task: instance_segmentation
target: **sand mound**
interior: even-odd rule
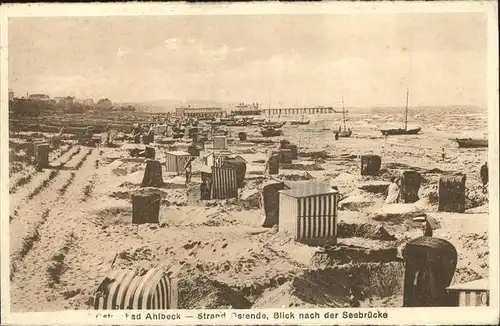
[[[300,151],[299,153],[298,151],[298,156],[305,157],[326,159],[328,156],[326,152],[327,151]]]
[[[142,181],[144,175],[144,171],[140,170],[139,170],[127,175],[121,178],[122,184],[130,184],[139,185]]]
[[[388,262],[397,261],[398,253],[397,247],[387,248],[371,249],[358,247],[344,246],[338,246],[323,252],[319,252],[315,254],[311,262],[312,266],[319,268],[331,267],[335,265],[356,262],[354,263],[379,262]]]
[[[365,182],[362,184],[358,186],[358,189],[372,193],[376,193],[380,194],[385,192],[390,184],[389,182],[383,181],[368,181],[370,182]]]
[[[279,171],[278,179],[286,181],[293,181],[308,180],[312,180],[313,178],[310,174],[304,171],[305,172],[300,172],[292,170],[284,170],[284,169]]]
[[[129,249],[120,251],[117,255],[117,259],[116,264],[122,268],[126,268],[132,266],[137,266],[138,262],[142,261],[147,262],[152,262],[157,259],[151,249],[146,246],[142,246],[134,249]],[[143,270],[142,273],[148,270],[147,269],[153,267],[146,265],[142,266]],[[141,271],[137,274],[141,275]]]
[[[340,238],[358,237],[377,240],[381,240],[390,241],[395,240],[394,235],[390,234],[382,225],[378,225],[366,223],[357,224],[359,223],[351,223],[339,222],[337,226],[338,227],[337,236]]]
[[[114,225],[131,224],[132,218],[132,205],[115,205],[115,206],[103,208],[95,211],[95,217],[94,219],[96,223],[102,227],[109,225]]]
[[[481,206],[469,209],[465,212],[469,213],[473,213],[475,214],[482,213],[488,213],[489,211],[489,204],[486,204]]]
[[[356,193],[352,195],[345,198],[340,201],[338,206],[340,210],[357,211],[362,211],[366,208],[371,207],[375,205],[375,199],[372,195],[365,193]]]
[[[259,190],[260,189],[254,188],[252,189],[243,189],[240,196],[240,201],[239,201],[241,206],[246,209],[259,209],[261,206],[260,202],[261,198],[261,194]]]
[[[269,291],[263,294],[254,304],[251,308],[270,308],[293,307],[313,308],[316,307],[342,307],[347,303],[348,295],[348,290],[344,285],[339,282],[334,281],[327,276],[319,273],[307,274],[299,276],[275,289]]]
[[[347,304],[348,292],[340,290],[336,291],[337,295],[333,295],[323,290],[321,285],[311,280],[295,279],[294,280],[268,292],[267,292],[256,301],[252,308],[276,308],[299,307],[306,308],[325,307],[342,307]],[[328,281],[323,280],[323,284]]]
[[[474,271],[474,270],[467,267],[458,267],[456,270],[452,280],[451,284],[460,284],[476,280],[483,278],[480,274]]]
[[[168,178],[164,179],[164,182],[161,188],[166,189],[186,189],[185,178],[184,176],[176,176],[172,178]],[[198,181],[193,178],[192,180],[193,182]]]
[[[289,170],[310,171],[321,171],[325,169],[320,165],[314,162],[294,162],[296,163],[288,164],[282,164],[281,163],[280,168]]]
[[[427,198],[428,202],[432,205],[437,205],[439,197],[438,196],[438,185],[436,184],[427,184],[429,185],[422,186],[420,189],[418,194],[419,198]]]
[[[154,195],[155,194],[159,194],[163,200],[169,197],[170,193],[167,189],[158,188],[154,187],[144,187],[136,190],[131,193],[132,194],[146,196]]]
[[[478,207],[485,205],[489,201],[489,197],[487,193],[483,193],[482,188],[479,186],[474,187],[468,186],[466,190],[466,209],[470,209]]]
[[[147,187],[143,188],[135,187],[131,187],[126,190],[121,190],[110,192],[109,197],[116,199],[124,200],[128,200],[128,204],[131,208],[131,204],[130,202],[132,194],[142,194],[140,195],[159,194],[161,197],[161,207],[167,207],[172,205],[177,206],[182,206],[186,205],[186,195],[184,189],[171,189],[165,188]]]
[[[349,289],[355,287],[361,290],[361,298],[369,296],[378,297],[385,297],[402,292],[402,286],[404,271],[404,266],[400,263],[367,263],[352,265],[343,265],[328,269],[307,271],[297,276],[292,280],[276,288],[266,291],[261,297],[257,299],[252,308],[266,308],[299,307],[307,308],[320,307],[345,307],[348,303]]]
[[[411,219],[418,216],[426,216],[425,211],[420,205],[414,204],[385,204],[381,209],[371,215],[372,220],[396,223],[404,222],[403,220]]]
[[[114,191],[109,194],[109,197],[117,199],[127,199],[127,200],[131,198],[131,192],[129,191]]]
[[[220,309],[224,308],[247,309],[251,307],[251,303],[241,294],[231,288],[227,285],[204,276],[200,275],[195,276],[191,275],[191,276],[180,279],[178,284],[179,290],[178,309]]]
[[[349,173],[340,173],[339,175],[332,180],[332,185],[333,185],[337,186],[340,192],[343,193],[350,193],[356,189],[359,184],[363,179],[362,175],[357,175]]]
[[[254,148],[240,148],[242,147],[235,149],[234,152],[236,154],[253,154],[257,153],[257,150]],[[250,146],[253,146],[251,143]],[[243,146],[247,146],[249,145],[245,145]],[[237,144],[236,146],[238,146]]]

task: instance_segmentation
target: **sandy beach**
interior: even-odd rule
[[[179,309],[217,308],[341,307],[346,305],[350,286],[357,284],[364,293],[361,305],[375,307],[398,307],[402,305],[404,265],[399,258],[401,249],[408,240],[422,235],[421,224],[404,217],[373,218],[383,205],[384,192],[363,186],[377,181],[386,187],[391,177],[409,169],[419,172],[423,178],[419,203],[408,205],[432,217],[434,236],[451,241],[460,256],[452,284],[488,277],[488,197],[481,192],[479,169],[487,159],[487,149],[460,149],[451,139],[467,134],[481,135],[487,132],[487,111],[452,108],[443,112],[429,108],[411,111],[408,120],[424,129],[417,135],[383,137],[377,128],[386,124],[400,124],[404,119],[404,109],[349,110],[348,125],[354,132],[350,138],[334,139],[333,132],[341,123],[341,114],[309,115],[310,125],[283,126],[284,136],[271,138],[274,144],[258,144],[238,141],[238,132],[247,131],[249,140],[261,137],[257,127],[230,127],[229,150],[247,160],[246,181],[237,199],[188,202],[183,178],[165,171],[165,152],[173,150],[185,150],[190,142],[180,141],[172,145],[159,144],[162,137],[155,137],[156,159],[162,163],[164,186],[155,190],[162,195],[159,224],[132,225],[131,194],[140,188],[145,166],[143,159],[132,159],[119,141],[114,148],[91,148],[64,141],[60,148],[50,153],[51,165],[60,167],[37,171],[27,162],[25,149],[26,134],[10,134],[10,238],[12,311],[54,311],[66,309],[92,309],[92,296],[103,279],[112,269],[123,268],[147,269],[160,265],[167,266],[171,277],[179,281]],[[325,182],[340,189],[338,218],[338,245],[334,247],[312,247],[295,242],[291,234],[280,232],[278,227],[266,228],[261,226],[263,211],[259,203],[259,187],[266,178],[263,173],[268,150],[279,146],[279,139],[286,139],[298,146],[299,156],[287,169],[281,168],[278,178],[287,182]],[[437,212],[437,189],[440,176],[448,172],[460,172],[466,175],[466,213]],[[361,176],[360,171],[360,155],[375,154],[383,158],[379,176]],[[193,178],[200,178],[195,168]],[[282,116],[281,121],[295,118]],[[310,153],[323,151],[314,157]],[[444,147],[445,159],[440,157]]]

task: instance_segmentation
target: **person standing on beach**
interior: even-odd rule
[[[397,202],[399,198],[400,190],[398,183],[398,178],[394,177],[391,178],[391,183],[388,188],[388,193],[387,197],[385,201],[386,204],[390,204],[395,203]]]
[[[443,163],[445,160],[446,156],[444,148],[442,148],[442,153],[441,154]]]
[[[433,236],[433,231],[432,227],[427,219],[424,220],[423,226],[424,236],[431,237]]]
[[[487,191],[487,186],[489,182],[489,174],[487,162],[485,162],[483,166],[482,164],[480,171],[480,175],[483,187],[483,193],[486,193]]]
[[[209,191],[207,179],[206,177],[202,177],[202,183],[200,186],[201,200],[208,200],[210,196]]]
[[[335,140],[338,140],[339,138],[339,133],[337,130],[335,133]]]
[[[185,184],[186,182],[186,186],[190,181],[191,179],[192,167],[192,158],[190,158],[185,165],[184,168],[186,179]]]

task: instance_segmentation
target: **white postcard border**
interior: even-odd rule
[[[499,163],[498,142],[499,137],[498,64],[497,1],[471,2],[465,1],[449,2],[405,2],[361,3],[357,2],[325,3],[267,3],[189,4],[178,3],[172,4],[144,3],[126,4],[29,4],[1,5],[0,10],[0,40],[1,44],[0,115],[0,143],[3,150],[8,147],[8,19],[15,17],[107,16],[164,15],[224,15],[312,14],[355,13],[360,14],[424,12],[486,12],[488,16],[488,81],[489,161]],[[490,307],[456,308],[381,308],[359,309],[288,309],[226,310],[226,314],[237,313],[312,312],[317,311],[322,315],[326,312],[374,312],[378,311],[387,312],[388,319],[341,319],[329,320],[323,318],[311,321],[295,319],[257,320],[241,320],[230,318],[223,320],[198,320],[194,318],[182,320],[169,320],[135,321],[125,318],[125,314],[140,313],[140,311],[69,311],[38,313],[10,313],[9,278],[9,223],[5,212],[8,208],[8,186],[4,179],[8,174],[8,163],[7,156],[3,154],[0,167],[2,178],[0,204],[2,211],[1,227],[2,251],[1,259],[2,323],[9,324],[90,324],[94,325],[113,324],[171,324],[176,325],[199,324],[323,324],[327,323],[342,324],[460,324],[496,323],[499,319],[498,307],[500,306],[499,295],[499,212],[498,201],[499,187],[498,183],[499,177],[498,164],[490,164],[490,180],[498,181],[489,185],[490,196],[497,200],[490,200],[489,244],[490,248]],[[179,310],[179,314],[194,316],[201,312],[218,312],[203,310]],[[96,314],[113,313],[114,319],[96,318]],[[163,311],[157,313],[169,313],[178,311]]]

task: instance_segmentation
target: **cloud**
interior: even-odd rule
[[[164,41],[164,46],[168,49],[173,50],[177,50],[179,47],[178,40],[175,38],[171,38]]]
[[[119,57],[123,57],[130,53],[131,50],[126,48],[119,48],[116,54]]]

